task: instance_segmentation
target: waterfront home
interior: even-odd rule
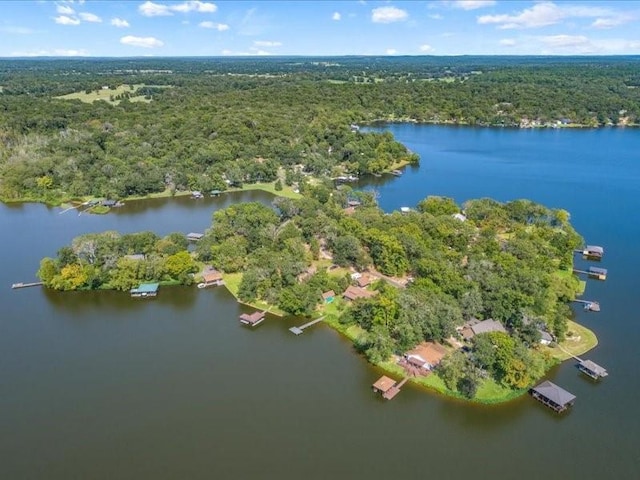
[[[507,333],[505,327],[499,322],[492,319],[488,319],[483,321],[473,318],[469,322],[465,323],[460,331],[460,333],[465,340],[469,340],[478,334],[498,331],[500,332]]]
[[[460,213],[457,213],[452,215],[453,218],[459,220],[459,221],[464,222],[468,219],[467,218],[464,214]]]
[[[561,413],[574,404],[576,397],[572,394],[553,383],[549,381],[545,381],[535,387],[531,388],[529,392],[534,398],[555,411]]]
[[[350,285],[343,294],[344,298],[349,301],[353,301],[359,298],[369,298],[374,296],[378,293],[376,291],[372,291],[366,290],[362,288]]]
[[[543,330],[539,330],[541,336],[540,340],[540,344],[547,346],[551,344],[554,340],[552,335],[548,332]]]
[[[101,203],[102,206],[112,208],[118,206],[118,202],[119,201],[106,199],[107,200],[103,200]]]
[[[436,367],[447,354],[447,350],[443,345],[433,342],[423,342],[418,345],[404,354],[405,359],[409,364],[425,370],[429,371]]]
[[[144,298],[156,297],[159,287],[159,283],[141,283],[138,287],[130,290],[131,297]]]

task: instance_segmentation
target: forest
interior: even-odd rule
[[[356,283],[353,271],[376,275],[365,296],[349,301],[338,298],[333,313],[340,325],[357,327],[356,347],[373,363],[380,364],[426,340],[441,342],[459,335],[460,326],[473,319],[495,319],[507,330],[477,335],[466,348],[453,351],[444,359],[437,373],[451,390],[472,398],[483,379],[490,378],[509,389],[524,389],[543,374],[551,362],[538,348],[542,329],[551,333],[557,341],[563,340],[571,314],[567,303],[574,299],[581,286],[572,272],[574,250],[584,242],[571,226],[568,211],[550,209],[523,199],[502,204],[490,199],[471,200],[459,207],[449,198],[427,197],[410,212],[385,214],[377,205],[373,195],[342,186],[336,190],[331,183],[306,185],[301,199],[276,197],[271,207],[257,202],[239,204],[214,212],[211,227],[193,249],[187,249],[185,237],[177,233],[160,238],[150,232],[122,235],[112,232],[82,235],[58,252],[57,258],[43,258],[38,275],[49,289],[74,290],[105,288],[127,290],[143,281],[190,284],[206,264],[230,275],[241,275],[237,296],[249,304],[259,299],[292,315],[312,316],[323,303],[322,293],[331,290],[339,297]]]
[[[121,199],[163,192],[224,190],[230,185],[281,180],[290,185],[299,183],[305,173],[319,178],[380,173],[420,159],[387,133],[372,133],[356,127],[376,122],[399,121],[504,127],[573,125],[594,127],[637,124],[640,117],[639,60],[635,57],[572,58],[518,57],[348,57],[326,58],[279,57],[270,59],[238,58],[30,59],[0,60],[0,198],[4,201],[37,201],[55,204],[74,199],[102,198]],[[88,101],[59,97],[74,93],[90,95],[105,90],[114,91],[113,99]],[[134,84],[143,102],[131,97]]]

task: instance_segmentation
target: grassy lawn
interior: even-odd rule
[[[302,198],[302,195],[300,193],[296,193],[292,187],[283,184],[283,189],[279,191],[275,191],[275,182],[269,182],[271,183],[266,183],[244,184],[242,188],[232,188],[227,191],[242,191],[259,190],[267,192],[277,196],[294,199]]]
[[[564,278],[570,278],[575,277],[571,268],[566,270],[558,270],[554,273],[557,277]],[[577,288],[576,295],[577,296],[584,294],[586,287],[586,281],[578,279],[579,285]]]
[[[109,89],[104,89],[94,90],[89,93],[82,91],[56,97],[54,98],[61,99],[73,100],[77,99],[86,103],[92,103],[98,100],[103,100],[116,106],[120,101],[118,100],[110,101],[111,96],[117,96],[126,92],[134,93],[139,89],[145,85],[143,84],[134,84],[131,89],[129,85],[120,85],[115,90]],[[131,98],[130,101],[150,101],[141,96]]]
[[[568,333],[566,339],[559,346],[553,347],[543,347],[549,352],[552,357],[562,361],[568,360],[574,356],[579,356],[596,347],[598,343],[597,337],[594,332],[575,322],[569,321]]]
[[[287,313],[274,306],[260,300],[258,300],[248,303],[240,301],[237,296],[242,278],[242,273],[225,273],[223,276],[224,283],[226,287],[238,301],[238,302],[251,307],[269,312],[271,314],[282,317]]]

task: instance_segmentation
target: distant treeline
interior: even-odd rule
[[[269,59],[118,59],[0,60],[0,199],[29,199],[53,202],[79,196],[127,197],[172,189],[224,189],[227,183],[270,181],[287,174],[288,183],[300,182],[300,173],[311,173],[317,176],[375,173],[391,168],[397,162],[418,160],[388,134],[360,133],[350,126],[379,120],[501,126],[518,126],[524,119],[541,124],[569,123],[590,126],[638,123],[640,117],[639,60],[634,57],[606,58],[399,57],[283,58]],[[118,86],[124,84],[146,84],[143,93],[154,99],[149,104],[131,103],[126,98],[116,107],[100,100],[92,104],[53,98],[60,95]],[[176,88],[154,88],[170,85]]]

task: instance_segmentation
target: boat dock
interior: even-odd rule
[[[266,312],[262,311],[257,311],[251,314],[244,314],[240,315],[239,319],[242,324],[247,325],[253,327],[258,325],[264,321]]]
[[[399,382],[395,382],[397,381],[385,376],[381,376],[372,386],[374,393],[381,393],[383,398],[387,400],[391,400],[399,393],[401,388],[409,379],[409,377],[404,378]]]
[[[586,270],[573,269],[573,273],[579,274],[583,274],[588,275],[589,278],[595,279],[603,281],[606,280],[607,274],[608,273],[607,269],[598,267],[589,267],[589,269],[585,271]]]
[[[28,288],[31,287],[42,286],[44,282],[36,282],[28,283],[18,282],[20,283],[16,283],[12,284],[11,288],[14,289]]]
[[[549,381],[545,381],[535,387],[531,388],[529,392],[531,396],[546,406],[558,413],[562,413],[563,412],[574,404],[576,396]]]
[[[607,376],[608,376],[607,370],[594,362],[590,360],[582,360],[576,365],[579,370],[594,380],[598,380]]]
[[[575,299],[574,302],[580,303],[584,305],[584,310],[595,312],[600,312],[600,306],[599,302],[595,301],[592,301]]]
[[[325,316],[323,316],[319,318],[300,326],[295,326],[290,328],[289,331],[290,331],[296,335],[299,335],[303,333],[304,329],[305,329],[311,326],[324,320]]]

